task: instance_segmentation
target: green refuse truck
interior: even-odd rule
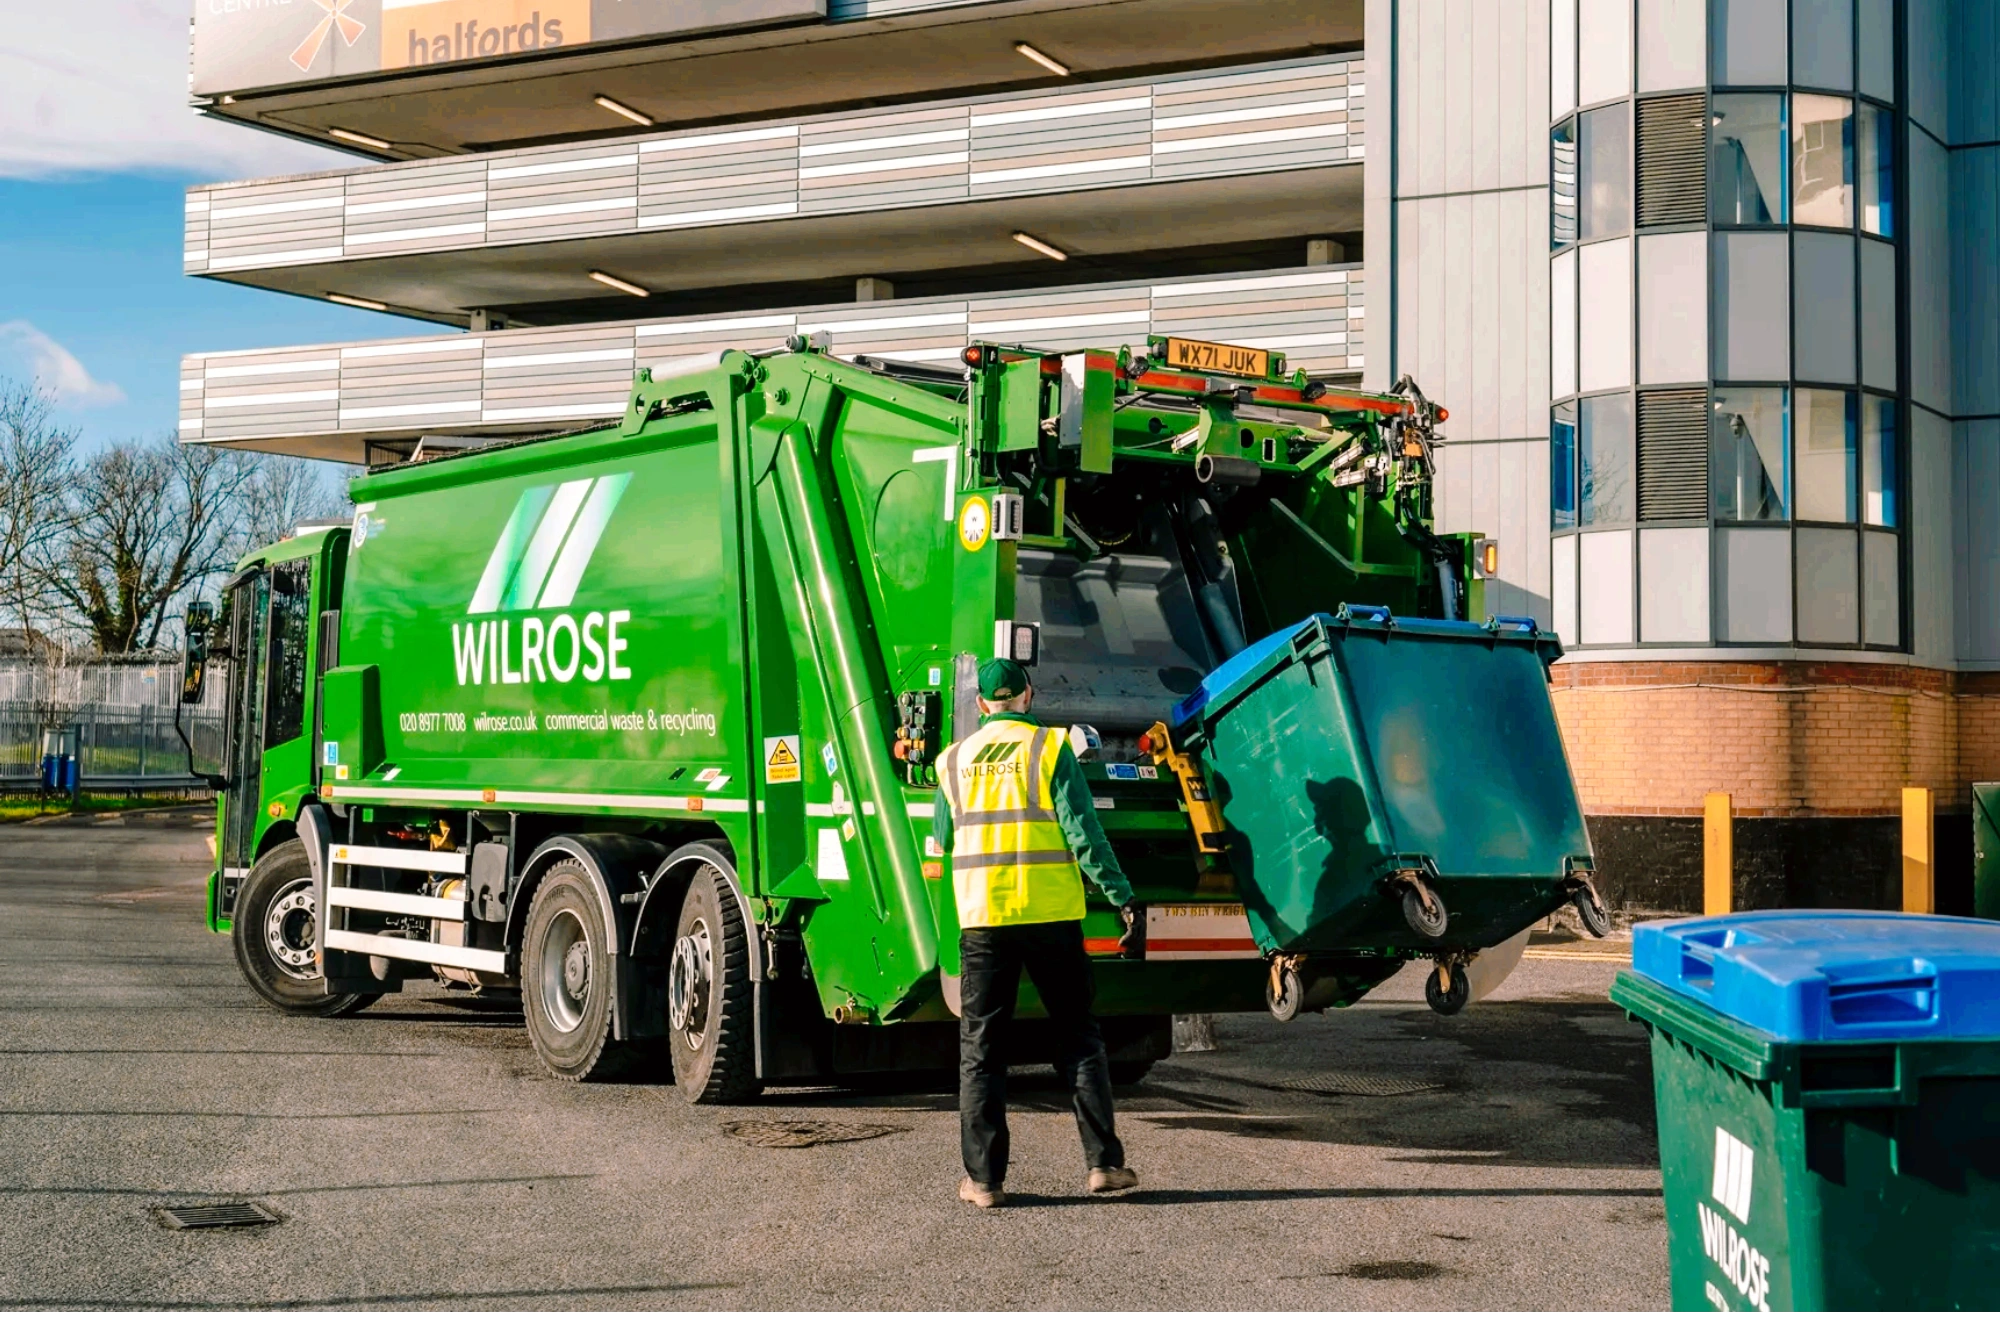
[[[349,1014],[413,979],[519,994],[532,1045],[553,1075],[577,1080],[664,1059],[691,1100],[733,1101],[762,1087],[956,1065],[957,928],[947,865],[928,836],[941,748],[976,727],[975,664],[997,653],[1029,664],[1043,722],[1068,728],[1105,827],[1145,906],[1144,947],[1120,949],[1118,913],[1093,895],[1085,925],[1115,1077],[1130,1081],[1167,1053],[1174,1012],[1308,1011],[1351,1002],[1414,958],[1433,965],[1433,1003],[1463,1004],[1467,963],[1571,898],[1596,911],[1588,849],[1544,683],[1554,636],[1482,615],[1494,544],[1430,526],[1438,409],[1408,384],[1385,396],[1328,386],[1266,351],[1169,337],[1110,351],[968,346],[956,368],[838,357],[812,338],[641,369],[621,420],[554,438],[506,441],[374,470],[353,484],[353,522],[304,533],[246,557],[225,587],[220,613],[191,613],[183,700],[226,692],[227,735],[206,768],[221,797],[209,912],[259,996],[292,1013]],[[1043,1058],[1033,991],[1023,993],[1020,1059]],[[1442,780],[1457,794],[1412,823],[1422,786]],[[1282,724],[1276,767],[1241,734]],[[1466,725],[1493,732],[1447,774]],[[1389,654],[1358,691],[1348,657]],[[1336,809],[1307,790],[1344,783]],[[1554,815],[1505,822],[1510,806]]]

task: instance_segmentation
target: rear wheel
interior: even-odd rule
[[[582,863],[572,859],[559,862],[540,880],[524,931],[521,970],[523,1009],[531,1042],[546,1068],[559,1079],[572,1082],[605,1079],[628,1072],[642,1057],[642,1051],[612,1042],[612,1001],[615,961],[609,946],[611,923],[605,920],[597,893]]]
[[[253,865],[235,909],[231,933],[237,962],[245,979],[263,1000],[286,1013],[330,1017],[356,1012],[377,998],[374,994],[327,994],[315,957],[316,911],[309,859],[304,844],[293,838],[269,850]]]
[[[693,876],[682,905],[669,966],[668,989],[669,1040],[675,1080],[690,1103],[724,1103],[742,1100],[756,1091],[752,1027],[752,989],[747,932],[732,889],[719,870],[706,864]]]

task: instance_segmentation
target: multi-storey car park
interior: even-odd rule
[[[835,353],[948,363],[969,341],[1112,347],[1175,331],[1276,350],[1323,380],[1385,389],[1407,373],[1454,410],[1439,457],[1439,528],[1496,536],[1502,559],[1486,608],[1554,625],[1571,652],[1555,669],[1557,705],[1611,895],[1663,907],[1699,902],[1700,813],[1708,791],[1735,797],[1740,900],[1894,905],[1899,788],[1935,788],[1944,855],[1969,847],[1967,785],[2000,769],[2000,367],[1994,364],[1998,23],[1974,0],[449,0],[333,0],[259,5],[198,3],[192,91],[202,112],[374,158],[345,171],[196,187],[187,198],[187,272],[435,321],[434,336],[186,356],[180,429],[186,439],[370,464],[617,417],[636,369],[682,355],[826,332]]]

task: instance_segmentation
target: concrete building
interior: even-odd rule
[[[1970,864],[1968,782],[2000,773],[2000,83],[2000,19],[1984,0],[591,0],[323,0],[258,5],[201,1],[194,20],[194,91],[204,113],[368,153],[378,162],[310,176],[199,187],[187,196],[188,272],[434,320],[436,336],[186,357],[183,437],[360,462],[403,458],[424,438],[533,434],[617,414],[633,368],[674,355],[827,330],[838,353],[945,360],[972,337],[1076,345],[1168,330],[1277,348],[1319,373],[1384,387],[1406,372],[1453,412],[1441,476],[1442,526],[1499,537],[1503,567],[1488,606],[1553,622],[1573,651],[1557,669],[1558,705],[1610,887],[1628,901],[1697,903],[1702,796],[1733,793],[1744,900],[1894,905],[1900,787],[1937,789],[1944,849]]]

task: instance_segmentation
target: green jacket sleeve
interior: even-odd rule
[[[1133,898],[1133,891],[1098,820],[1089,787],[1075,755],[1065,743],[1060,748],[1052,783],[1054,810],[1083,876],[1098,886],[1113,906],[1122,906]]]
[[[930,837],[937,845],[941,855],[948,859],[953,849],[953,826],[950,805],[941,784],[934,792],[933,817]],[[930,848],[925,848],[926,856],[930,856]]]

